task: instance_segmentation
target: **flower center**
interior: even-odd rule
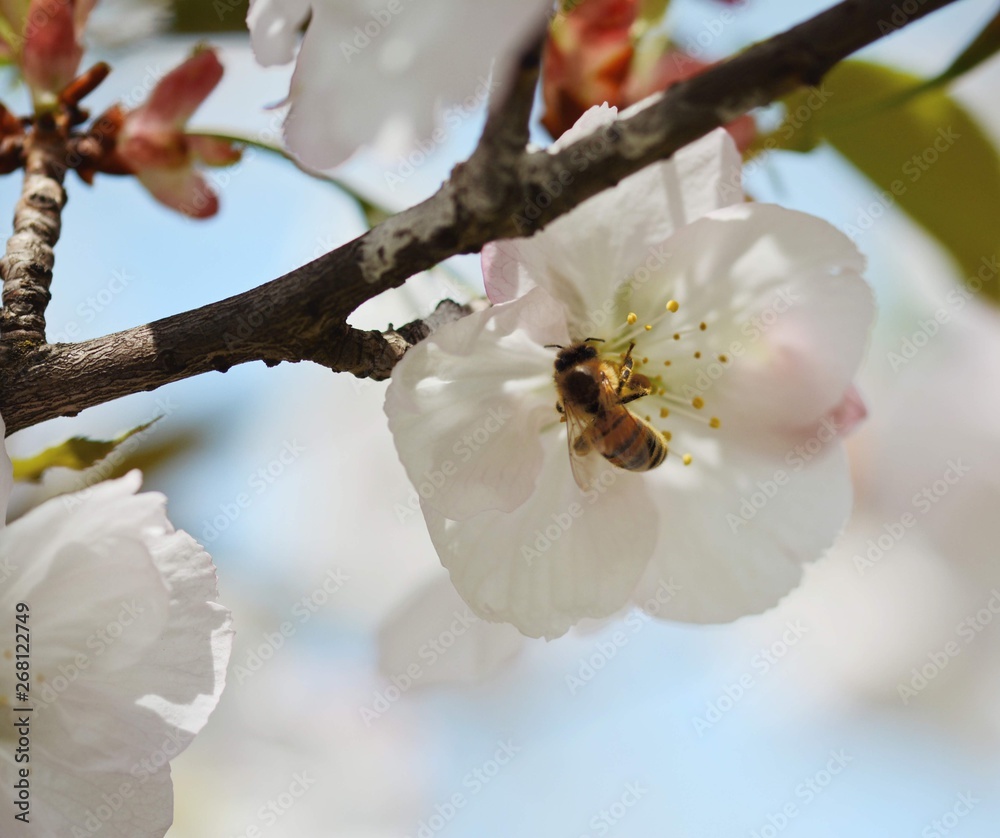
[[[630,345],[634,344],[631,354],[633,375],[641,375],[648,379],[651,388],[648,395],[630,402],[626,407],[658,429],[667,441],[669,451],[678,431],[714,431],[721,427],[723,420],[710,409],[710,388],[732,362],[730,356],[713,346],[713,332],[711,320],[684,323],[680,316],[681,304],[672,298],[656,316],[649,320],[642,320],[633,312],[629,312],[623,323],[599,345],[601,359],[621,366],[625,361]],[[643,352],[643,343],[654,348],[661,357],[651,357]],[[680,458],[684,465],[692,465],[693,455],[686,451]]]

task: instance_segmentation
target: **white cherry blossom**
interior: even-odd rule
[[[163,496],[155,493],[139,493],[140,473],[134,472],[74,495],[52,498],[0,530],[0,613],[4,615],[5,634],[0,643],[0,702],[9,716],[0,734],[0,780],[7,791],[0,799],[0,817],[12,834],[42,837],[98,834],[126,838],[160,838],[171,824],[173,805],[169,761],[187,747],[217,704],[223,687],[232,638],[229,612],[217,603],[216,572],[209,556],[186,532],[174,530],[165,516]],[[16,692],[15,614],[26,614],[30,643],[28,696]],[[14,789],[21,768],[30,767],[27,823],[13,820],[26,810],[15,805]],[[0,456],[0,501],[5,511],[11,487],[11,463],[5,452]],[[24,743],[10,718],[28,717],[28,751],[16,752]]]
[[[288,147],[308,165],[324,169],[340,164],[364,144],[442,142],[435,132],[436,104],[468,103],[470,112],[485,104],[486,93],[496,85],[491,78],[492,60],[510,58],[531,30],[539,28],[550,5],[538,0],[516,0],[500,3],[489,0],[295,0],[251,0],[248,22],[255,56],[265,67],[297,61],[288,96],[290,108],[284,128]],[[506,78],[503,62],[494,69],[497,81]],[[301,27],[307,27],[296,55]]]
[[[719,130],[585,203],[532,238],[495,243],[483,251],[484,275],[493,307],[448,325],[409,351],[394,371],[385,406],[401,461],[419,492],[429,532],[458,592],[478,615],[512,623],[528,636],[558,637],[583,618],[609,616],[629,601],[652,603],[656,616],[694,622],[723,622],[767,609],[799,582],[803,563],[819,557],[841,529],[852,505],[849,472],[840,437],[865,415],[851,382],[864,352],[874,312],[872,293],[861,276],[864,260],[847,237],[819,218],[771,205],[743,203],[738,152],[728,134]],[[650,378],[653,392],[628,406],[665,434],[670,454],[661,466],[643,473],[616,468],[593,452],[585,456],[592,481],[584,491],[574,481],[553,378],[556,348],[594,337],[602,359],[619,364],[632,341],[637,371]],[[614,108],[593,108],[553,147],[557,148],[616,118]]]

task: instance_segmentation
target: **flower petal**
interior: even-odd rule
[[[290,105],[285,132],[287,146],[309,166],[324,169],[343,163],[360,145],[375,143],[396,125],[410,141],[429,137],[435,124],[435,102],[461,103],[460,122],[479,112],[492,88],[491,63],[498,58],[493,78],[507,79],[507,67],[522,39],[540,25],[551,4],[541,0],[510,0],[504,4],[486,0],[425,0],[420,9],[403,4],[375,9],[371,4],[338,0],[255,0],[248,17],[254,51],[263,64],[290,60],[295,34],[310,13],[289,92]]]
[[[388,678],[408,672],[415,663],[421,675],[413,680],[420,685],[439,683],[472,682],[483,680],[503,668],[524,646],[524,637],[511,626],[486,622],[472,613],[459,596],[449,579],[442,575],[417,589],[388,616],[379,633],[379,669]]]
[[[488,295],[494,303],[516,298],[538,284],[569,306],[571,326],[595,323],[613,307],[616,287],[630,279],[642,266],[662,266],[664,245],[672,233],[699,217],[743,199],[740,177],[740,157],[730,136],[720,128],[677,152],[671,160],[650,166],[587,201],[530,238],[491,243],[483,249],[483,270]],[[614,121],[614,108],[592,108],[552,148],[571,142]],[[579,339],[590,336],[573,334]]]
[[[852,495],[846,452],[839,441],[827,439],[801,452],[743,445],[734,440],[718,439],[697,449],[691,467],[670,469],[670,462],[650,475],[653,496],[660,496],[661,536],[648,570],[636,592],[636,600],[656,603],[650,612],[662,618],[700,623],[723,623],[770,608],[800,581],[803,563],[817,559],[833,542],[850,514]],[[670,598],[656,597],[665,580],[680,590]]]
[[[541,427],[556,420],[556,392],[552,380],[555,352],[542,345],[568,343],[563,308],[539,288],[517,301],[472,314],[447,325],[409,350],[394,370],[386,395],[385,409],[401,461],[427,507],[458,521],[488,510],[513,511],[532,495],[541,463]]]
[[[82,28],[96,0],[71,0],[55,3],[44,0],[32,0],[25,27],[21,64],[25,79],[36,101],[43,104],[51,104],[55,98],[75,77],[83,52],[81,40]]]
[[[138,179],[157,201],[190,217],[202,219],[213,216],[218,212],[219,204],[218,197],[205,179],[191,164],[177,167],[154,167],[141,170],[137,175]]]
[[[201,48],[182,63],[164,76],[156,85],[145,103],[127,115],[125,131],[130,136],[169,134],[181,131],[191,116],[217,86],[224,72],[222,65],[213,49]]]
[[[258,62],[264,66],[288,63],[294,58],[302,27],[309,18],[313,0],[251,0],[247,18],[253,52]]]
[[[240,160],[242,155],[242,149],[237,145],[227,140],[218,139],[210,136],[190,135],[184,137],[193,157],[209,166],[224,166],[234,164]]]
[[[173,819],[173,795],[169,766],[165,765],[154,773],[140,771],[136,774],[75,771],[32,760],[32,799],[30,827],[22,831],[26,838],[48,838],[52,836],[99,835],[103,838],[162,838]],[[16,771],[19,766],[3,761],[0,765],[0,780],[10,788],[17,780]],[[0,818],[9,823],[18,810],[14,809],[10,795],[0,799]],[[111,813],[109,817],[98,817],[98,813]]]
[[[571,478],[564,432],[547,434],[537,489],[526,502],[510,514],[488,511],[461,522],[446,520],[426,503],[423,508],[431,538],[456,589],[475,613],[488,620],[509,622],[527,636],[552,638],[561,636],[583,617],[600,618],[614,613],[624,605],[649,561],[658,533],[656,510],[641,476],[604,464],[594,489],[583,494]],[[636,522],[623,531],[623,522]]]
[[[863,357],[875,311],[872,291],[860,275],[865,261],[851,241],[827,222],[806,214],[764,204],[742,204],[717,211],[677,232],[666,244],[664,267],[650,281],[634,284],[629,303],[641,319],[662,316],[667,300],[678,299],[681,308],[638,338],[637,353],[673,360],[666,386],[690,398],[699,394],[725,425],[728,417],[739,417],[740,426],[766,427],[779,432],[796,432],[808,428],[841,402]],[[688,341],[674,339],[675,334],[694,334]],[[728,355],[728,363],[716,362],[720,354]],[[700,349],[700,359],[688,350]]]

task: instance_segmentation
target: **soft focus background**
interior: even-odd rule
[[[25,431],[10,440],[11,453],[24,456],[75,433],[104,438],[164,414],[130,452],[153,465],[145,484],[168,495],[171,519],[204,542],[218,564],[222,601],[233,609],[238,632],[227,691],[205,732],[174,764],[176,819],[170,838],[453,836],[746,836],[756,838],[995,836],[1000,818],[1000,446],[1000,314],[986,302],[955,292],[960,274],[948,255],[828,148],[805,155],[770,153],[747,173],[753,197],[816,213],[841,228],[871,220],[855,240],[868,257],[881,311],[862,382],[872,416],[852,443],[857,489],[856,515],[842,541],[807,573],[805,583],[770,614],[712,628],[666,624],[630,615],[547,644],[483,629],[447,589],[380,411],[385,388],[307,365],[247,366],[177,384]],[[219,299],[280,275],[363,232],[364,222],[350,198],[269,155],[251,151],[239,167],[215,173],[223,210],[210,222],[191,222],[157,206],[130,180],[101,177],[93,189],[72,178],[49,315],[50,340],[97,336]],[[193,123],[277,142],[281,111],[263,109],[284,98],[291,68],[264,71],[254,63],[245,36],[219,35],[227,76]],[[796,23],[831,4],[812,0],[736,3],[733,22],[720,23],[723,6],[709,0],[675,0],[668,19],[676,40],[714,59]],[[412,174],[400,159],[362,155],[342,170],[343,177],[393,209],[427,196],[474,144],[482,115],[473,107]],[[927,76],[942,70],[996,11],[990,0],[966,0],[874,46],[865,56]],[[465,299],[482,291],[477,259],[466,259],[365,306],[354,322],[379,328],[424,314],[442,295]],[[141,49],[102,50],[116,70],[90,103],[96,111],[118,97],[138,101],[195,43],[175,34],[145,42]],[[1000,143],[1000,59],[962,78],[953,91]],[[0,179],[0,205],[12,207],[20,184]],[[952,196],[956,205],[977,205],[972,192]],[[379,667],[379,635],[391,642]],[[405,650],[397,643],[400,624],[410,638]]]

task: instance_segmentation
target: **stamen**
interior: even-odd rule
[[[728,360],[728,356],[724,354],[720,354],[717,359],[722,363],[727,363],[729,359]]]
[[[661,418],[667,418],[670,414],[669,409],[665,407],[664,407],[660,409],[660,414],[659,414]]]
[[[693,461],[693,456],[689,453],[685,453],[682,458],[683,464],[688,467]]]
[[[652,324],[645,324],[644,329],[647,331],[651,331],[653,327]]]
[[[637,322],[638,318],[634,312],[629,312],[626,319],[629,325],[633,325]]]
[[[709,422],[710,427],[714,429],[718,429],[721,424],[720,418],[712,416]]]
[[[666,303],[665,309],[673,313],[677,312],[679,308],[679,302],[673,299]]]
[[[666,365],[667,367],[671,366],[672,363],[671,360],[666,360],[663,362],[665,367]]]
[[[693,357],[696,359],[700,359],[701,357],[701,352],[699,351],[695,351]]]
[[[696,397],[691,402],[692,406],[696,409],[702,409],[704,406],[704,400],[700,397]]]
[[[704,332],[707,328],[707,324],[703,321],[699,323],[699,329]]]

